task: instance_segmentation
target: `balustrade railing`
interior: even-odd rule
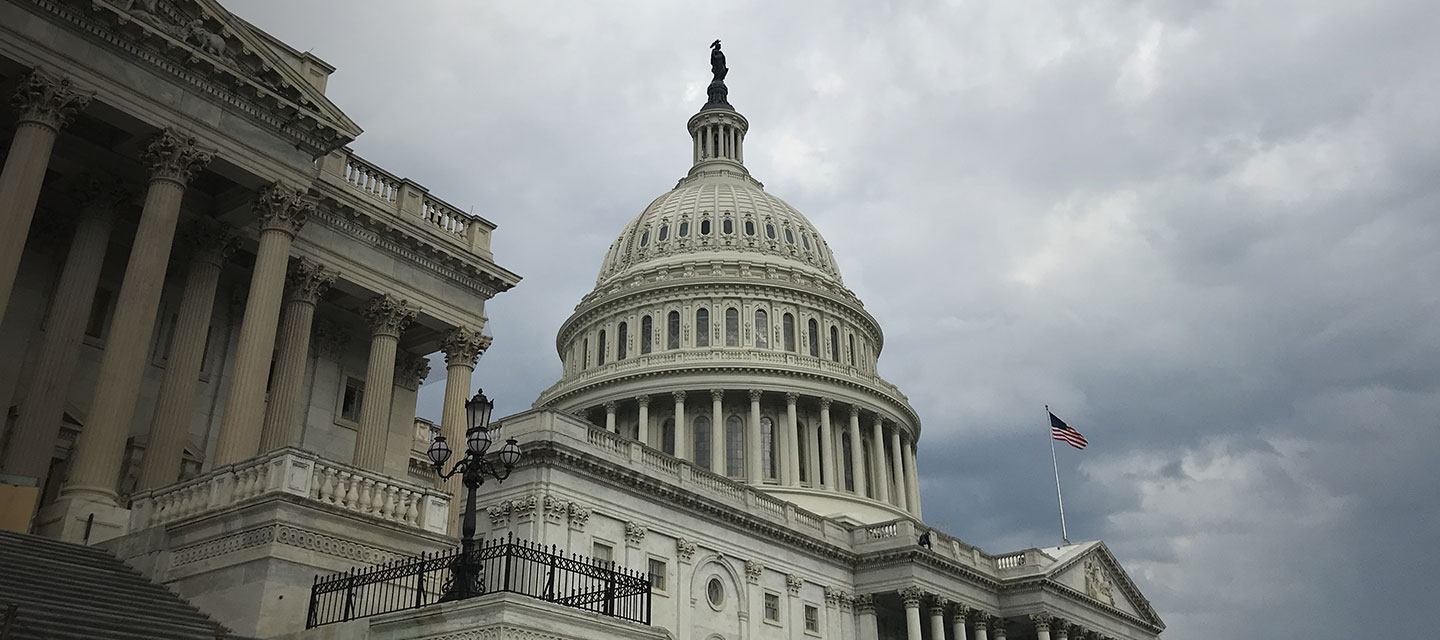
[[[1025,564],[1026,554],[1023,552],[994,557],[995,568],[1001,570],[1010,569],[1020,567]]]
[[[216,511],[262,496],[289,494],[292,498],[375,518],[397,525],[441,533],[445,531],[450,496],[437,490],[321,458],[314,453],[293,448],[283,448],[246,461],[217,468],[189,481],[133,495],[130,529],[134,531]]]
[[[398,215],[415,217],[423,225],[452,240],[468,246],[471,242],[472,227],[479,219],[425,192],[424,188],[387,171],[346,149],[342,151],[344,163],[342,168],[339,161],[321,161],[321,167],[332,166],[329,172],[337,175],[344,184],[374,200],[380,207]]]
[[[353,154],[348,154],[346,157],[345,172],[342,178],[350,185],[386,203],[395,203],[402,179],[376,166]]]

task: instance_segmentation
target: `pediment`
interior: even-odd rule
[[[1103,542],[1090,542],[1086,547],[1070,553],[1046,573],[1049,580],[1064,586],[1101,605],[1108,606],[1130,615],[1163,627],[1163,623],[1136,585]]]

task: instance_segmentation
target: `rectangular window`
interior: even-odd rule
[[[648,573],[653,590],[663,592],[667,590],[666,585],[666,577],[667,563],[663,560],[651,558],[648,561]]]
[[[364,382],[352,377],[347,377],[341,403],[340,418],[351,422],[358,422],[360,412],[363,402]]]
[[[597,565],[609,565],[613,559],[613,547],[606,543],[595,541],[592,547],[592,556],[593,562]]]
[[[778,594],[768,592],[764,594],[764,611],[765,621],[780,622],[780,599]]]
[[[804,625],[805,631],[809,632],[818,633],[819,629],[818,614],[818,607],[806,604],[804,608]]]

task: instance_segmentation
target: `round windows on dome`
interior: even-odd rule
[[[747,220],[745,223],[745,234],[749,236],[755,236],[755,227],[753,221]]]
[[[707,601],[712,608],[718,610],[723,607],[725,598],[725,591],[723,583],[718,577],[712,577],[708,582],[706,588],[706,597]]]
[[[688,237],[689,233],[689,221],[682,221],[679,226],[678,231],[678,236],[683,238],[684,237]]]
[[[772,240],[776,239],[776,231],[774,225],[771,223],[766,223],[765,228],[767,237]]]

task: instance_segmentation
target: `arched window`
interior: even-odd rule
[[[628,326],[626,322],[621,322],[618,327],[617,332],[617,360],[624,360],[627,356]]]
[[[761,309],[755,311],[755,344],[757,348],[768,348],[768,338],[769,334],[768,321],[768,316],[765,310]]]
[[[794,316],[790,313],[785,313],[782,318],[782,323],[784,347],[786,351],[792,352],[796,351],[796,342]]]
[[[652,348],[652,337],[653,329],[651,316],[647,315],[642,318],[640,353],[647,354],[651,352]]]
[[[744,472],[744,445],[743,420],[737,415],[732,415],[727,418],[725,426],[726,460],[725,474],[729,477],[741,477]]]
[[[774,225],[771,223],[766,223],[765,228],[767,237],[772,240],[776,239],[776,231]]]
[[[705,347],[709,345],[709,313],[708,309],[702,308],[696,311],[695,326],[696,326],[695,343],[696,347]]]
[[[744,225],[745,229],[745,234],[749,236],[755,236],[755,231],[754,222],[750,220],[746,220]]]
[[[658,240],[662,242],[668,239],[668,228],[669,230],[668,224],[660,227],[658,234]]]
[[[773,421],[769,416],[760,418],[761,431],[761,457],[765,478],[770,479],[776,479],[777,475],[776,454],[778,450],[776,439],[776,432]]]
[[[785,236],[788,244],[795,245],[795,240],[794,235],[791,229],[787,228],[785,230]]]
[[[678,236],[683,238],[684,237],[688,237],[689,233],[689,221],[682,221],[679,226],[678,231]]]
[[[583,340],[582,353],[583,351],[582,369],[587,369],[590,365],[590,357],[589,342],[588,337]]]
[[[597,358],[597,366],[604,365],[605,363],[606,341],[607,334],[605,330],[600,330],[598,335]]]
[[[796,454],[799,466],[799,482],[810,482],[810,473],[808,455],[808,441],[807,430],[803,424],[796,425],[800,435],[796,440],[797,448]]]
[[[825,451],[823,433],[819,428],[815,428],[811,431],[815,436],[814,450],[820,455],[816,456],[817,463],[816,478],[813,484],[818,486],[824,484],[833,474],[833,470],[829,468],[833,461],[825,459],[823,452]]]
[[[731,307],[725,311],[725,346],[730,347],[739,346],[738,309]]]
[[[862,460],[864,477],[867,479],[866,486],[866,497],[875,498],[876,485],[875,478],[872,467],[872,452],[870,442],[862,439]]]
[[[830,328],[830,343],[832,360],[836,362],[840,362],[840,344],[838,328],[832,325]]]
[[[710,421],[708,417],[702,415],[693,419],[691,432],[693,460],[696,465],[707,470],[711,470],[711,446]]]
[[[856,363],[854,336],[852,335],[847,335],[849,362],[853,367]]]
[[[808,234],[802,234],[801,239],[802,237],[803,246],[807,251],[811,249],[811,246]]]
[[[808,320],[807,327],[807,332],[809,355],[813,357],[819,357],[819,330],[817,321],[813,318]]]
[[[667,349],[678,349],[680,346],[680,315],[678,311],[672,311],[668,313]]]
[[[662,426],[661,445],[661,450],[665,453],[671,455],[675,455],[675,422],[673,418],[667,418]]]
[[[853,464],[852,444],[848,433],[842,434],[841,445],[842,450],[843,480],[845,484],[844,488],[848,491],[855,492],[855,472]]]
[[[640,241],[640,246],[644,247],[648,245],[649,237],[649,233],[648,229],[643,232]]]
[[[711,222],[709,219],[701,220],[699,235],[703,236],[707,236],[710,234],[711,226]]]

